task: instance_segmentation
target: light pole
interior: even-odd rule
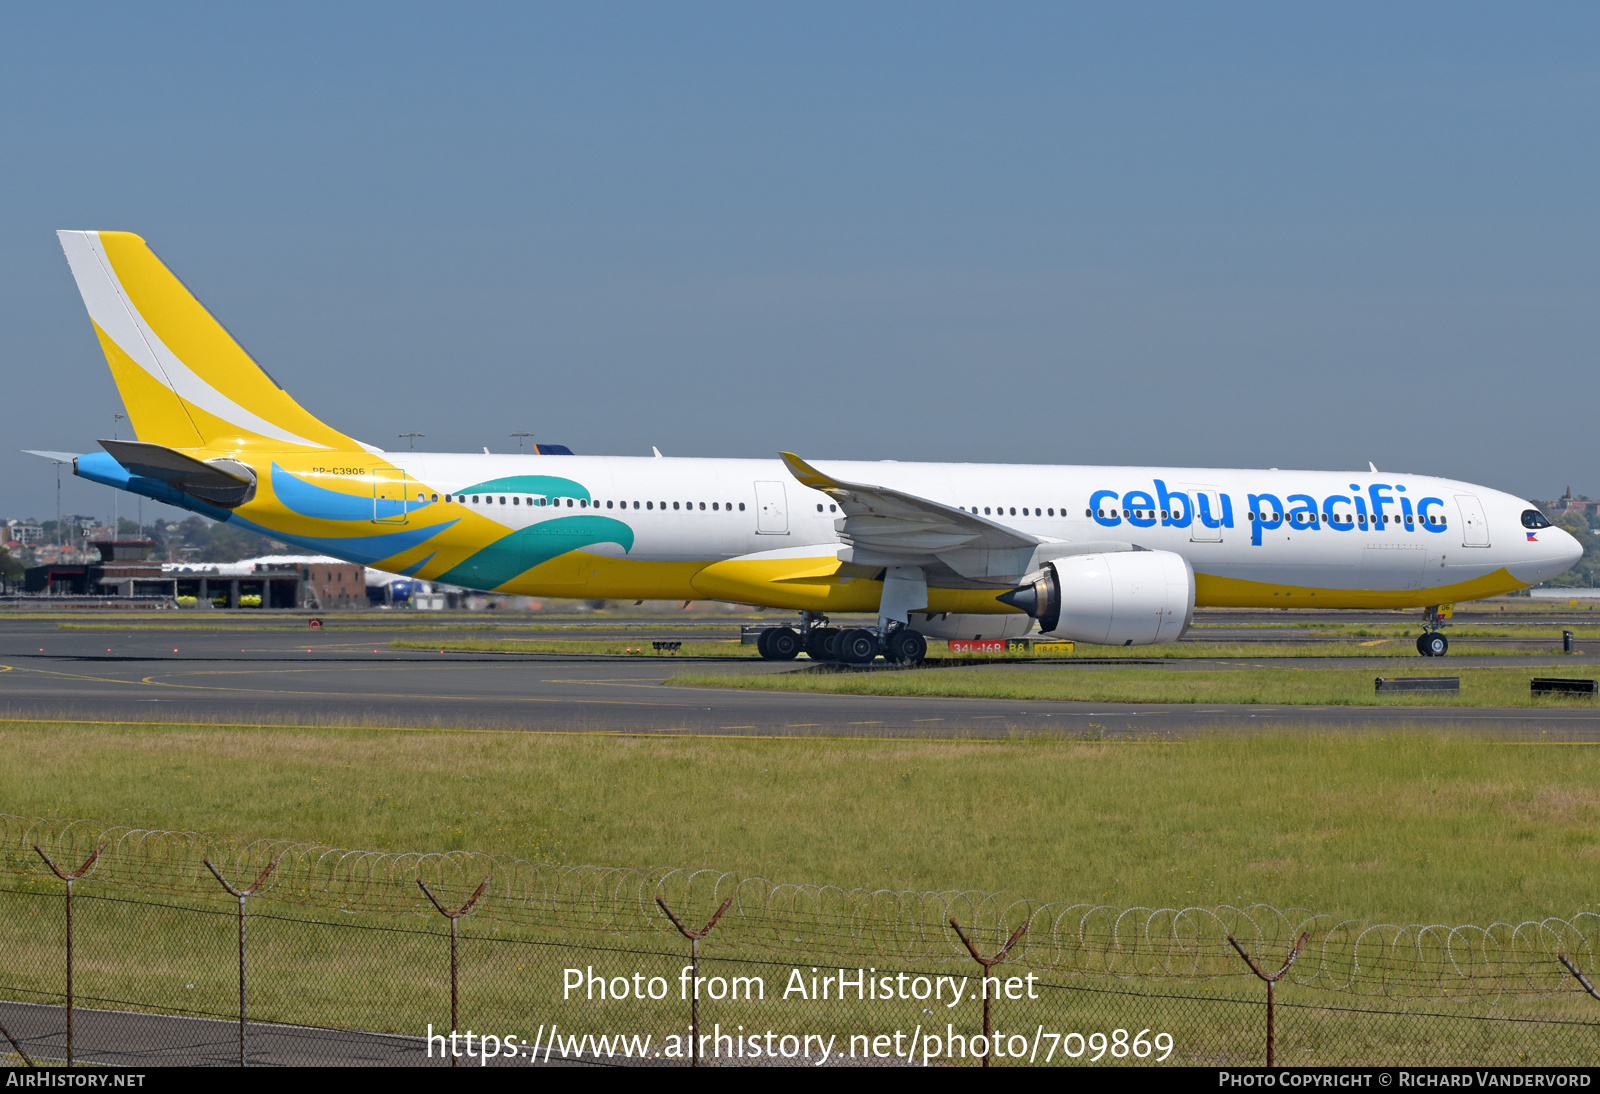
[[[509,435],[518,439],[519,449],[519,454],[523,454],[524,450],[524,440],[529,437],[533,436],[533,433],[526,431],[520,431],[509,434]]]
[[[415,439],[419,437],[425,437],[426,433],[416,432],[410,432],[397,435],[401,438],[410,440],[410,450],[414,452]]]

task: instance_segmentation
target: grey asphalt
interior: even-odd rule
[[[0,619],[0,717],[47,719],[466,728],[504,730],[672,733],[778,736],[997,736],[1039,733],[1091,737],[1284,728],[1385,730],[1403,726],[1451,728],[1517,738],[1600,741],[1600,708],[1275,707],[1251,705],[1141,704],[856,696],[663,686],[668,675],[690,669],[744,672],[805,671],[803,662],[778,665],[711,658],[469,653],[389,649],[389,641],[427,633],[330,618],[320,631],[284,622],[241,630],[195,630],[185,622],[154,630],[115,627],[114,620],[108,630],[61,630],[52,619]],[[1471,656],[1471,642],[1457,641],[1461,654],[1437,661],[1408,657],[1318,660],[1319,667],[1360,667],[1379,675],[1436,675],[1472,665],[1519,666],[1533,675],[1600,676],[1600,656]],[[1158,662],[1164,670],[1305,665],[1304,660],[1251,657]],[[471,637],[474,631],[451,630],[450,638]],[[1093,672],[1093,664],[1074,660],[1074,668]]]

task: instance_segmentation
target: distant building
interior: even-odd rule
[[[1592,500],[1582,495],[1574,496],[1569,485],[1564,495],[1556,501],[1552,507],[1555,512],[1563,514],[1572,513],[1580,513],[1585,515],[1594,514],[1600,511],[1600,501]]]
[[[24,589],[28,592],[60,596],[91,597],[153,598],[170,601],[175,594],[174,581],[163,574],[161,564],[147,561],[155,542],[149,539],[103,539],[93,543],[99,554],[99,561],[58,561],[25,570]]]
[[[25,548],[43,544],[45,537],[45,533],[37,520],[7,519],[0,527],[0,546]]]

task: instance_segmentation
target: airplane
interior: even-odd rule
[[[917,663],[926,656],[927,638],[1018,638],[1037,625],[1044,636],[1119,647],[1174,642],[1190,627],[1196,607],[1426,609],[1418,653],[1441,657],[1448,649],[1440,606],[1528,588],[1569,569],[1583,548],[1527,500],[1482,486],[1430,476],[1369,472],[806,460],[789,451],[774,459],[585,456],[554,449],[514,455],[389,452],[339,432],[308,412],[267,374],[136,234],[62,230],[58,235],[138,440],[101,440],[102,453],[48,455],[71,460],[75,474],[314,551],[407,576],[484,591],[542,597],[714,600],[796,611],[796,625],[765,628],[758,649],[769,660]],[[839,630],[828,621],[843,612],[876,614],[876,625]]]

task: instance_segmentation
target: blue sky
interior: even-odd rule
[[[414,429],[433,450],[509,449],[516,429],[590,453],[762,456],[784,447],[823,457],[1355,468],[1442,473],[1534,496],[1600,491],[1592,413],[1600,289],[1600,9],[1590,5],[808,5],[316,6],[10,6],[0,11],[0,516],[54,513],[54,473],[17,448],[91,450],[120,407],[52,231],[64,227],[138,231],[288,390],[329,423],[386,448]],[[106,489],[69,483],[68,510],[110,511]]]

